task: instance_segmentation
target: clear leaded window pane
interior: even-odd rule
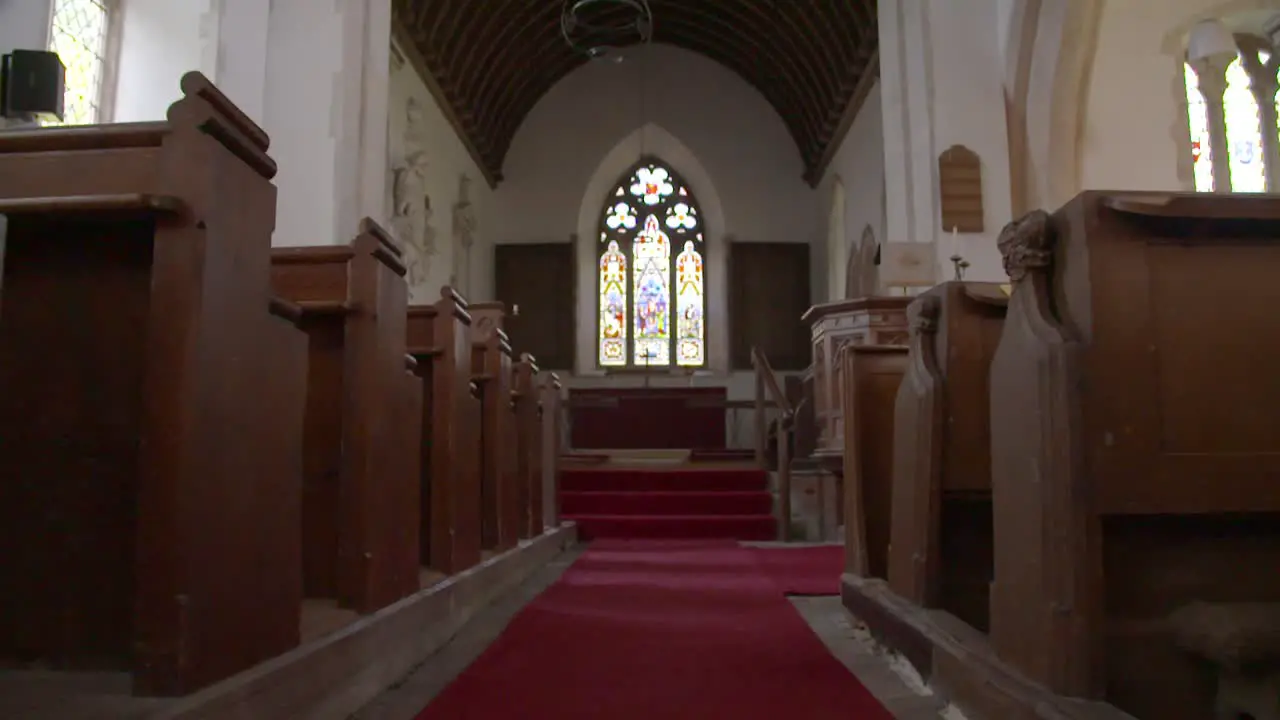
[[[99,121],[99,106],[104,69],[108,16],[107,8],[103,0],[55,0],[50,43],[50,49],[58,54],[66,69],[63,124],[91,124]]]

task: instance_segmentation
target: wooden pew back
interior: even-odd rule
[[[429,399],[424,396],[424,414],[430,412],[429,464],[430,516],[430,562],[433,569],[446,574],[456,574],[479,563],[481,558],[481,483],[478,448],[480,441],[480,408],[477,388],[472,379],[472,356],[471,319],[465,299],[448,286],[441,288],[440,298],[429,312],[417,311],[416,317],[431,319],[429,338],[420,319],[413,324],[415,353],[426,348],[431,359]]]
[[[992,592],[992,641],[1003,659],[1060,694],[1107,698],[1138,716],[1183,720],[1207,715],[1213,678],[1192,658],[1178,651],[1167,629],[1167,613],[1198,599],[1280,602],[1280,576],[1270,570],[1280,563],[1280,493],[1275,480],[1280,449],[1280,387],[1269,380],[1280,355],[1274,308],[1280,299],[1280,285],[1270,279],[1280,262],[1280,203],[1274,197],[1085,192],[1051,216],[1039,211],[1007,226],[999,241],[1014,288],[1000,345],[992,364],[991,417],[996,572]]]
[[[482,514],[481,547],[487,550],[504,550],[514,547],[520,536],[520,492],[516,482],[516,459],[518,452],[515,441],[515,417],[512,405],[514,387],[512,352],[509,340],[503,330],[504,306],[500,302],[469,303],[468,310],[472,319],[472,376],[479,387],[481,412],[480,439],[477,449],[480,457]]]
[[[0,212],[10,216],[0,319],[0,540],[0,653],[41,659],[58,667],[131,668],[138,693],[165,695],[187,693],[288,649],[298,641],[298,596],[289,579],[296,576],[297,518],[290,506],[299,480],[288,472],[290,444],[273,403],[288,403],[285,358],[262,349],[282,349],[288,331],[268,316],[268,257],[276,202],[266,135],[203,77],[193,72],[182,79],[183,97],[169,109],[168,122],[0,133]]]
[[[538,368],[534,356],[523,352],[515,371],[515,387],[517,398],[517,445],[520,518],[520,538],[535,537],[543,532],[544,521],[543,469],[541,459],[543,450],[542,435],[544,428],[540,419],[542,398],[537,383]]]
[[[418,566],[416,450],[396,423],[409,421],[405,404],[406,306],[405,268],[398,245],[376,223],[366,218],[352,245],[278,248],[272,252],[272,279],[276,292],[300,306],[311,343],[305,437],[304,530],[304,576],[307,596],[335,598],[341,605],[367,614],[417,590]]]
[[[902,345],[849,345],[842,348],[840,360],[842,381],[843,478],[844,482],[846,571],[863,576],[885,578],[887,574],[892,488],[894,402],[906,367],[907,347]]]
[[[559,460],[563,451],[563,429],[564,417],[562,405],[562,384],[554,372],[544,372],[538,380],[540,438],[541,436],[540,469],[542,486],[543,508],[542,527],[554,528],[559,526],[558,485]]]
[[[946,609],[982,631],[988,626],[988,588],[991,577],[989,369],[1003,324],[1007,297],[998,284],[947,282],[919,296],[908,309],[911,334],[910,357],[895,405],[892,535],[889,582],[896,593],[920,605]]]

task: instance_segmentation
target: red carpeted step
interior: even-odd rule
[[[769,515],[773,509],[773,495],[762,490],[754,491],[698,492],[694,491],[672,492],[632,492],[594,491],[561,493],[561,512],[567,515]]]
[[[767,473],[762,470],[747,468],[695,468],[653,469],[587,467],[583,468],[566,468],[561,471],[560,490],[570,492],[611,491],[630,492],[643,492],[648,491],[663,492],[758,491],[767,489]]]
[[[772,515],[629,515],[574,515],[564,514],[564,518],[577,524],[579,537],[584,540],[600,538],[628,538],[699,539],[728,538],[740,540],[772,540],[777,538],[776,521]]]

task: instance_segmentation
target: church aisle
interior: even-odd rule
[[[755,553],[730,541],[614,541],[596,541],[561,578],[514,618],[498,639],[418,715],[419,720],[594,718],[624,720],[658,718],[778,718],[882,720],[893,717],[827,649],[759,564]]]

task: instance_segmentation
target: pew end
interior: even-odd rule
[[[270,316],[266,266],[275,196],[265,134],[203,77],[193,72],[181,80],[182,95],[163,122],[13,131],[0,134],[0,203],[9,219],[0,304],[0,476],[0,543],[7,561],[0,565],[0,656],[62,669],[128,672],[136,695],[171,696],[191,692],[292,648],[298,641],[298,599],[289,579],[296,545],[290,499],[297,483],[286,425],[294,385],[276,382],[291,364],[289,329]]]
[[[1035,212],[1006,227],[999,241],[1013,285],[1007,319],[991,369],[992,486],[994,495],[995,579],[991,590],[992,644],[1003,660],[1057,693],[1104,700],[1140,717],[1197,720],[1214,711],[1214,674],[1180,650],[1164,618],[1172,609],[1198,601],[1280,603],[1280,490],[1276,484],[1280,446],[1280,387],[1268,380],[1280,355],[1273,328],[1280,287],[1269,279],[1280,265],[1280,199],[1264,196],[1089,191],[1081,194],[1054,214]],[[1060,581],[1043,571],[1049,566],[1071,581]]]

